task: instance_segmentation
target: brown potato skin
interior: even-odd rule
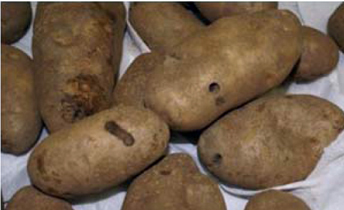
[[[336,66],[338,62],[339,58],[339,50],[335,42],[328,36],[324,34],[320,31],[310,27],[304,26],[302,27],[303,39],[303,51],[298,65],[295,73],[293,78],[297,81],[311,81],[321,77],[331,72]]]
[[[40,132],[42,124],[39,113],[38,106],[34,89],[34,76],[32,60],[23,52],[16,48],[2,44],[1,47],[1,68],[2,72],[1,77],[1,127],[1,148],[2,152],[19,155],[29,150],[35,143]]]
[[[200,11],[202,15],[206,17],[210,22],[213,22],[221,18],[226,17],[250,13],[263,11],[267,10],[276,9],[278,8],[278,3],[276,2],[210,2],[196,2],[195,4]]]
[[[31,5],[30,2],[2,2],[1,5],[1,43],[10,44],[14,43],[24,36],[31,23],[32,15]]]
[[[272,10],[268,12],[255,13],[244,16],[235,16],[217,21],[193,36],[186,39],[167,54],[161,64],[156,66],[147,83],[145,98],[146,105],[160,115],[169,125],[171,129],[183,131],[190,131],[204,128],[223,113],[248,101],[279,85],[289,74],[301,54],[301,48],[302,40],[299,20],[290,12],[279,10]]]
[[[263,192],[256,195],[251,198],[247,204],[245,208],[245,210],[290,210],[311,210],[304,201],[297,197],[291,194],[285,192],[273,190],[270,190]]]
[[[31,186],[27,186],[25,187],[24,187],[18,191],[16,193],[12,198],[8,204],[6,210],[48,210],[46,209],[53,210],[73,210],[72,206],[70,204],[63,200],[57,198],[51,197],[42,193],[33,187]]]
[[[326,100],[311,95],[281,95],[275,96],[263,97],[227,114],[202,133],[198,145],[198,153],[201,161],[209,171],[226,183],[249,189],[262,189],[303,180],[311,173],[321,156],[325,147],[335,140],[344,127],[344,113],[340,108]]]
[[[133,3],[130,8],[129,18],[132,25],[138,34],[152,51],[168,52],[171,48],[187,37],[206,26],[189,11],[181,5],[177,3],[155,2],[140,2],[138,3]]]
[[[51,195],[67,198],[72,198],[100,192],[120,184],[143,170],[163,155],[167,146],[169,139],[169,131],[167,125],[156,115],[152,111],[128,106],[117,106],[117,107],[103,111],[80,121],[63,130],[55,133],[46,138],[41,144],[36,147],[30,157],[28,165],[28,173],[32,183],[44,192]]]
[[[110,17],[97,3],[62,3],[38,3],[34,26],[33,47],[32,45],[35,68],[35,78],[37,82],[37,92],[41,114],[48,129],[51,133],[55,132],[71,124],[100,111],[109,108],[111,104],[115,73],[113,63],[114,37],[113,22]]]
[[[129,188],[123,205],[122,210],[135,210],[139,209],[144,210],[173,210],[177,209],[182,210],[208,210],[212,209],[221,210],[226,210],[226,206],[224,200],[217,184],[207,176],[200,173],[192,158],[186,154],[179,153],[175,154],[172,154],[166,157],[160,162],[135,179],[131,184]]]
[[[344,3],[342,3],[335,11],[331,16],[328,23],[328,32],[331,37],[335,40],[339,47],[342,52],[344,53]]]

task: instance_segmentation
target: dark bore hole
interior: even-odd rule
[[[116,122],[112,121],[107,121],[105,125],[105,129],[110,133],[118,138],[123,141],[123,143],[127,146],[132,146],[135,142],[135,140],[132,135],[118,125]]]
[[[215,82],[213,84],[212,82],[209,86],[209,91],[213,93],[215,93],[219,92],[220,88],[219,84]]]
[[[222,156],[221,155],[217,153],[217,154],[214,155],[213,158],[212,162],[216,165],[220,165],[222,161]]]

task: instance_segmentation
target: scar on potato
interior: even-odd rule
[[[112,121],[107,121],[105,125],[105,130],[106,130],[110,133],[118,138],[123,142],[125,146],[132,146],[135,142],[135,140],[132,135],[118,125],[116,122]]]
[[[159,172],[161,173],[159,174],[166,176],[171,174],[171,171],[167,170],[163,170]]]
[[[222,160],[222,155],[217,153],[217,154],[214,155],[212,161],[213,162],[215,166],[219,166],[221,164]]]

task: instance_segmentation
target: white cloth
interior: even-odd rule
[[[278,189],[292,190],[294,194],[304,199],[313,210],[342,210],[344,207],[344,131],[325,151],[316,168],[306,180],[278,187]],[[289,88],[288,92],[293,93],[307,93],[323,97],[331,101],[344,109],[344,56],[341,52],[339,65],[331,74],[316,81],[306,84],[292,84]],[[29,154],[18,157],[1,153],[1,158],[2,166],[1,181],[3,192],[4,200],[8,201],[17,190],[30,183],[27,173],[26,167]],[[278,7],[289,9],[296,13],[303,24],[311,26],[325,32],[328,18],[340,2],[317,3],[305,2],[296,3],[290,2],[281,2]],[[125,186],[121,186],[105,193],[88,198],[83,199],[83,201],[73,205],[74,210],[120,210],[125,194]],[[136,56],[143,52],[149,52],[149,49],[137,35],[130,25],[124,39],[124,52],[120,72],[120,77]],[[247,201],[244,197],[252,195],[258,192],[231,188],[221,185],[221,190],[225,199],[228,209],[233,210],[243,210]],[[202,172],[207,173],[201,166],[197,157],[197,151],[196,146],[190,143],[178,134],[174,134],[170,146],[171,153],[180,152],[184,152],[190,154],[194,159]],[[23,50],[31,56],[32,25],[29,31],[24,38],[19,41],[15,46]],[[46,138],[47,134],[44,129],[40,139]],[[36,3],[32,3],[35,12]],[[178,143],[173,140],[178,138]],[[127,8],[130,5],[126,3]]]

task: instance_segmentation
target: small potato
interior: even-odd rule
[[[7,44],[11,44],[17,41],[24,36],[31,23],[32,15],[31,7],[30,2],[1,2],[1,42]]]
[[[29,159],[28,166],[28,173],[32,183],[44,192],[51,195],[67,198],[71,198],[100,192],[114,186],[118,185],[142,171],[165,153],[169,139],[169,131],[167,125],[156,115],[151,111],[147,109],[141,109],[128,106],[117,106],[114,108],[106,110],[87,118],[49,136],[39,145],[35,148]]]
[[[310,95],[284,95],[278,96],[263,97],[244,106],[226,115],[203,132],[198,143],[198,151],[200,159],[209,171],[226,183],[249,189],[263,189],[286,184],[305,179],[313,170],[321,156],[325,147],[335,140],[340,132],[344,129],[344,113],[340,108],[326,100]]]
[[[73,210],[72,206],[70,204],[63,200],[46,195],[37,190],[33,187],[29,186],[26,186],[19,190],[12,198],[8,204],[6,208],[6,210]]]
[[[328,32],[331,37],[336,41],[341,51],[344,53],[344,3],[342,3],[335,11],[331,16],[328,23]]]
[[[196,2],[195,4],[202,14],[211,22],[213,22],[220,18],[227,17],[235,15],[239,15],[243,14],[263,11],[273,9],[277,9],[278,7],[278,3],[276,2],[210,2],[212,3],[206,2]]]
[[[39,112],[34,89],[34,76],[32,60],[23,52],[16,48],[2,44],[1,47],[1,104],[1,146],[2,152],[19,155],[29,150],[35,143],[40,132],[42,124]]]
[[[304,201],[297,197],[291,194],[285,192],[273,190],[269,190],[258,194],[252,197],[247,204],[245,208],[245,210],[311,210]]]
[[[296,81],[310,81],[316,79],[329,73],[335,68],[338,62],[339,58],[339,52],[335,42],[328,36],[317,30],[310,27],[304,26],[302,27],[303,39],[303,52],[301,58],[293,76]]]
[[[217,184],[208,177],[200,173],[192,158],[186,154],[179,153],[170,155],[135,179],[132,183],[129,188],[123,205],[122,210],[177,210],[226,210],[226,208],[224,200]]]
[[[152,51],[168,52],[170,48],[177,44],[182,40],[199,30],[205,27],[203,23],[199,20],[190,12],[181,5],[177,3],[155,2],[140,2],[138,3],[133,3],[130,8],[129,18],[131,23],[136,31]]]

